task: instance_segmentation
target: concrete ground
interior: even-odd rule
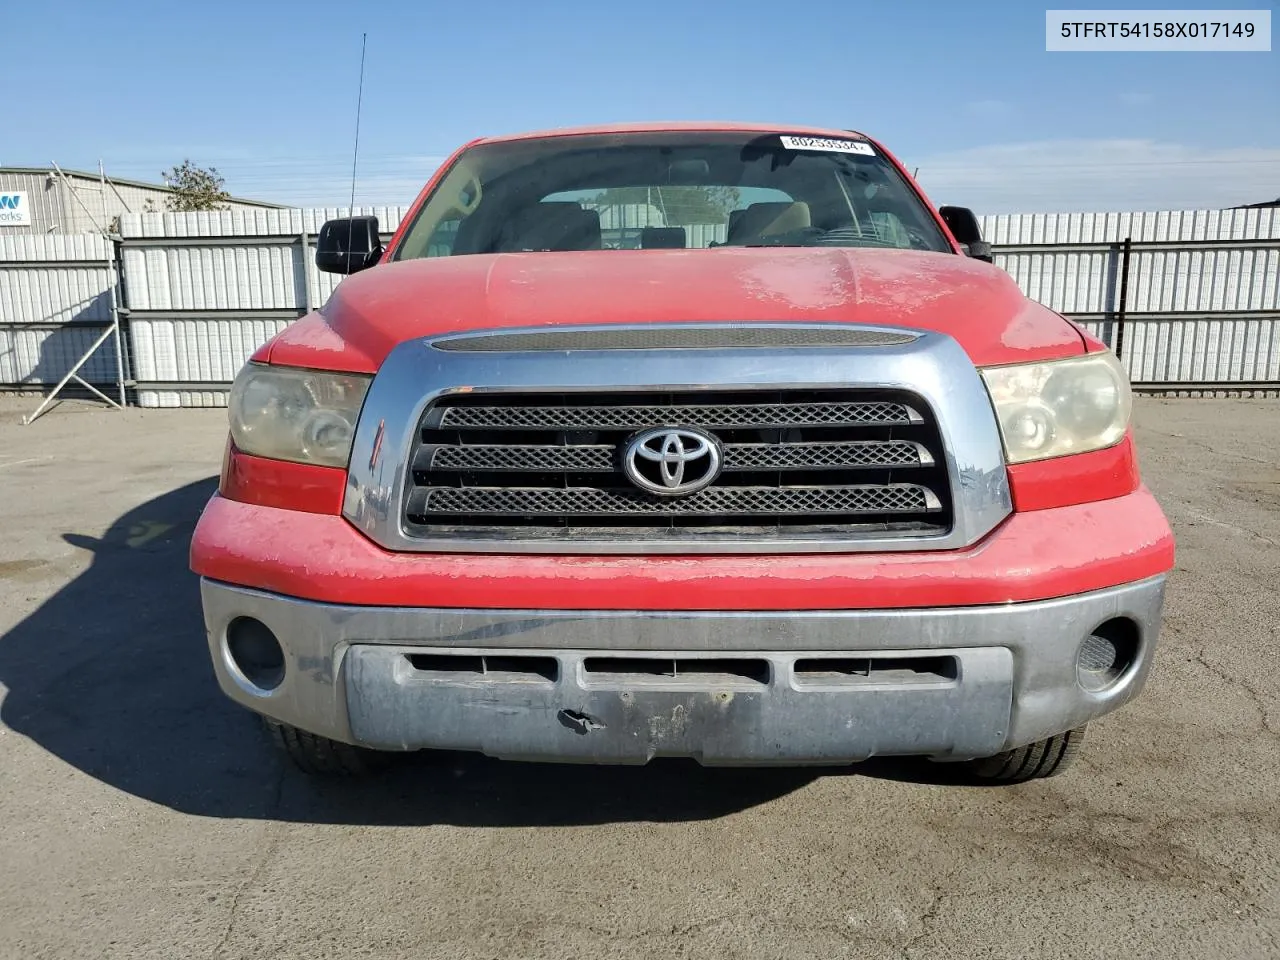
[[[1280,957],[1280,402],[1243,400],[1140,400],[1136,416],[1144,473],[1175,525],[1180,549],[1159,659],[1145,696],[1095,726],[1081,763],[1064,777],[1010,789],[952,786],[909,765],[878,762],[848,771],[710,771],[675,762],[635,769],[529,766],[471,758],[409,763],[374,784],[314,784],[281,764],[248,715],[221,698],[209,667],[186,543],[219,466],[225,420],[223,411],[106,411],[68,402],[30,427],[18,421],[34,401],[0,403],[0,958],[370,957],[579,958],[698,956],[803,958]]]

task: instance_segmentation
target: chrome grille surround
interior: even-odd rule
[[[925,331],[832,324],[755,324],[789,331],[787,342],[807,343],[804,329],[882,331],[889,342],[874,347],[821,345],[770,349],[602,349],[508,352],[493,349],[495,340],[532,331],[475,331],[489,340],[481,351],[434,349],[432,339],[407,340],[390,353],[369,390],[354,442],[343,515],[376,543],[397,551],[604,554],[779,553],[953,549],[977,542],[1012,511],[1000,437],[985,388],[963,349],[950,337]],[[419,447],[424,415],[438,411],[521,409],[534,423],[581,431],[590,427],[564,423],[565,410],[589,411],[589,417],[609,417],[609,403],[565,404],[558,399],[570,394],[655,395],[651,412],[665,420],[673,405],[657,398],[706,394],[709,402],[695,405],[727,423],[760,413],[759,404],[717,403],[715,396],[759,393],[760,397],[802,392],[863,395],[910,393],[936,425],[951,502],[950,524],[938,530],[860,529],[833,524],[789,529],[677,527],[649,537],[627,528],[585,528],[513,539],[507,527],[414,528],[404,517],[408,497],[424,493],[408,484],[418,457],[458,457],[453,469],[468,469],[467,458],[495,456],[510,460],[510,466],[487,469],[521,470],[529,457],[557,448],[555,469],[588,472],[614,468],[615,447],[605,444],[562,447],[498,443],[487,454],[481,445]],[[857,469],[861,458],[886,455],[905,468],[933,460],[928,451],[892,437],[877,449],[861,443],[725,444],[725,471]],[[844,510],[851,504],[930,506],[923,488],[904,482],[868,487],[852,476],[799,495],[796,488],[714,487],[683,501],[685,515],[714,517],[731,499],[798,496],[811,508],[829,501]],[[430,489],[430,495],[453,498],[452,505],[481,517],[485,505],[518,510],[529,491],[461,486]],[[853,400],[830,404],[845,420],[858,405],[875,424],[920,414],[905,403]],[[511,407],[474,405],[501,394],[545,395],[548,402]],[[553,486],[535,492],[542,502],[564,493]],[[666,329],[743,325],[667,324]],[[817,424],[833,422],[809,412]],[[450,342],[473,334],[448,334]],[[717,426],[701,416],[694,423]],[[374,454],[379,429],[385,433]],[[608,510],[619,505],[604,497]]]
[[[738,348],[773,349],[796,347],[852,346],[861,347],[889,346],[910,342],[916,337],[909,333],[843,325],[712,324],[656,325],[645,326],[565,327],[529,332],[503,332],[488,336],[471,334],[435,338],[431,344],[438,350],[474,352],[508,352],[609,350],[733,349]]]

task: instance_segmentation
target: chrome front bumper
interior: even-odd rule
[[[258,712],[322,736],[381,749],[460,749],[511,759],[635,763],[666,755],[691,756],[707,764],[842,763],[879,755],[925,755],[947,760],[986,756],[1072,729],[1129,701],[1144,685],[1158,635],[1164,576],[1105,590],[1041,602],[937,609],[776,612],[515,611],[341,606],[304,601],[202,579],[203,604],[210,647],[220,686],[232,699]],[[1076,678],[1079,646],[1100,624],[1118,617],[1130,619],[1138,629],[1138,651],[1127,671],[1100,693],[1084,689]],[[237,669],[227,649],[227,627],[239,617],[255,617],[275,633],[285,652],[285,679],[271,692],[256,688]],[[685,663],[672,677],[628,670],[618,657]],[[823,670],[826,658],[866,662],[868,670]],[[896,669],[902,657],[946,668],[920,672]],[[728,658],[759,666],[739,673],[719,669]],[[601,658],[612,658],[617,668],[595,669]]]

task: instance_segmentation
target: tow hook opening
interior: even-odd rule
[[[582,712],[562,708],[557,714],[557,718],[561,725],[580,735],[585,735],[593,730],[604,729],[604,723]]]

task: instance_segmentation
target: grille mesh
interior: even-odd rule
[[[436,488],[422,493],[420,506],[411,498],[410,513],[425,517],[435,514],[531,516],[541,514],[556,516],[629,516],[661,514],[706,516],[839,515],[870,513],[923,513],[937,510],[923,487],[907,484],[807,488],[713,487],[679,498],[656,498],[637,493],[590,488]]]
[[[1111,641],[1104,637],[1096,635],[1089,635],[1082,644],[1079,656],[1080,667],[1085,671],[1101,673],[1110,670],[1119,658],[1119,654],[1116,647]]]
[[[891,402],[829,402],[795,404],[772,403],[768,404],[594,405],[516,406],[481,405],[453,406],[444,409],[440,422],[442,427],[467,427],[493,429],[545,429],[566,430],[589,429],[638,429],[646,426],[694,424],[706,428],[796,427],[807,426],[875,424],[907,424],[921,421],[920,415],[906,404]]]
[[[931,456],[918,443],[906,441],[864,441],[842,443],[726,444],[724,451],[724,469],[729,471],[757,469],[832,469],[887,466],[912,467],[931,462]],[[551,470],[577,472],[603,472],[615,470],[617,465],[617,449],[608,445],[566,445],[508,445],[439,446],[427,449],[427,453],[414,467],[423,470],[519,471]]]
[[[930,461],[929,455],[917,443],[904,441],[865,441],[844,443],[801,443],[729,445],[726,450],[726,469],[826,469],[844,467],[882,466],[916,466]]]
[[[543,445],[477,445],[473,446],[444,446],[434,448],[428,461],[419,468],[441,470],[516,471],[543,470],[592,472],[614,470],[615,447],[596,445],[566,446]]]

